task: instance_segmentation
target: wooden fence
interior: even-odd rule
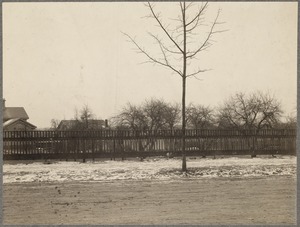
[[[141,157],[166,155],[168,152],[175,156],[181,156],[182,130],[143,131],[109,130],[103,130],[99,131],[3,131],[3,159],[69,159],[106,158],[112,158]],[[296,130],[290,129],[269,129],[267,130],[262,130],[257,133],[252,130],[186,130],[186,150],[187,156],[234,155],[252,155],[275,154],[296,154]]]

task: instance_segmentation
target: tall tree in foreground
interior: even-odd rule
[[[204,16],[208,7],[208,3],[199,4],[194,2],[187,3],[184,1],[178,3],[179,13],[176,18],[172,18],[172,24],[165,23],[162,18],[160,13],[155,10],[155,5],[149,2],[145,4],[148,8],[150,13],[147,17],[153,19],[161,30],[163,34],[164,39],[151,33],[148,34],[153,38],[160,50],[161,56],[154,56],[140,45],[137,41],[128,34],[124,33],[137,48],[139,53],[143,54],[148,58],[147,62],[159,65],[169,69],[174,73],[182,78],[182,171],[187,172],[186,159],[185,142],[186,120],[186,79],[192,77],[197,78],[197,75],[208,70],[204,69],[198,68],[195,69],[195,60],[197,60],[196,65],[200,61],[196,58],[201,52],[206,50],[211,46],[213,41],[212,39],[213,35],[223,31],[216,31],[216,25],[219,24],[218,19],[220,11],[219,10],[211,25],[204,24]]]

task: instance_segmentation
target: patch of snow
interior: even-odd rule
[[[58,182],[81,181],[102,181],[125,180],[129,179],[134,180],[148,180],[152,179],[165,180],[169,180],[187,178],[203,178],[226,177],[252,177],[272,175],[285,175],[296,176],[296,156],[282,156],[278,158],[264,158],[266,157],[251,158],[233,157],[213,159],[188,159],[188,173],[184,174],[180,171],[181,163],[181,159],[167,159],[163,158],[157,159],[148,159],[142,162],[134,160],[114,161],[89,161],[85,163],[75,162],[70,161],[66,162],[62,161],[52,163],[47,165],[41,162],[10,164],[3,164],[3,183],[28,182]]]

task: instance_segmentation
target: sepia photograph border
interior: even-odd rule
[[[299,91],[300,87],[299,76],[299,64],[300,56],[299,51],[300,53],[299,42],[300,41],[299,34],[300,27],[299,25],[300,13],[299,1],[298,4],[298,21],[297,28],[298,32],[297,43],[297,140],[296,138],[297,161],[297,218],[296,216],[297,221],[297,225],[241,225],[244,226],[300,226],[300,200],[299,202],[300,194],[299,190],[300,186],[300,178],[299,176],[300,168],[299,161],[300,163],[299,153],[300,155],[299,148],[300,140],[299,136],[300,132],[299,130],[300,122],[299,110],[300,112],[299,101],[300,96]],[[3,225],[3,200],[6,200],[3,197],[3,186],[2,188],[3,182],[3,125],[1,125],[1,131],[0,129],[1,138],[0,145],[1,149],[0,166],[1,164],[0,171],[1,176],[0,181],[1,186],[0,191],[1,194],[0,199],[1,208],[0,215],[0,225],[7,226],[12,226],[10,225]],[[62,3],[67,2],[147,2],[145,1],[136,1],[132,0],[132,1],[125,0],[111,1],[107,0],[103,1],[95,0],[97,1],[76,1],[72,0],[62,1],[35,0],[31,1],[32,0],[6,0],[1,2],[3,3],[12,2],[16,3],[29,2],[35,3],[48,2]],[[0,67],[1,75],[1,98],[3,98],[3,37],[3,10],[1,3],[1,11],[0,20],[1,26],[0,30],[1,36],[1,63]],[[230,2],[298,2],[296,1],[239,1],[235,0]],[[225,225],[187,225],[190,226],[232,226],[224,224]],[[167,226],[165,225],[142,225],[145,226]],[[63,226],[79,226],[77,225],[69,225],[67,224]],[[1,117],[3,116],[3,112],[1,107]],[[128,226],[141,226],[139,225],[125,225]],[[184,226],[182,225],[168,225],[171,226]],[[164,2],[176,2],[174,1],[161,1]],[[57,226],[55,225],[42,225],[45,226]],[[229,2],[222,0],[217,2]],[[38,225],[26,225],[29,226],[40,226]],[[92,226],[90,225],[78,225],[81,226]],[[96,226],[106,226],[104,225],[93,225]],[[121,225],[110,225],[113,226],[123,226]],[[207,1],[210,2],[214,2],[216,1]],[[159,0],[155,2],[160,2]],[[239,226],[238,224],[234,226]]]

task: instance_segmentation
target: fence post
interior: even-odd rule
[[[53,140],[54,139],[50,138],[51,148],[51,152],[49,153],[54,154],[55,152],[54,151],[54,147]],[[47,150],[48,145],[46,145],[46,153],[48,149]],[[45,158],[45,160],[46,160],[46,159]]]
[[[95,155],[94,148],[95,150],[94,145],[95,140],[93,138],[91,142],[92,142],[92,156],[93,156],[92,160],[95,161]]]
[[[255,142],[256,138],[256,134],[255,133],[252,137],[252,151],[251,158],[257,157],[256,156],[256,147],[255,144],[256,146]]]
[[[25,140],[25,153],[27,156],[28,150],[28,140]],[[27,131],[25,131],[25,135],[27,139]],[[22,153],[23,153],[23,152],[22,151]]]
[[[122,162],[125,158],[124,159],[125,148],[125,144],[124,144],[126,140],[122,140],[122,146],[121,150]]]
[[[86,161],[86,156],[85,158],[86,150],[86,141],[87,140],[83,139],[83,149],[82,153],[83,157],[83,163],[87,162]]]
[[[113,143],[113,147],[112,156],[111,160],[115,160],[115,156],[116,142],[114,138]]]

